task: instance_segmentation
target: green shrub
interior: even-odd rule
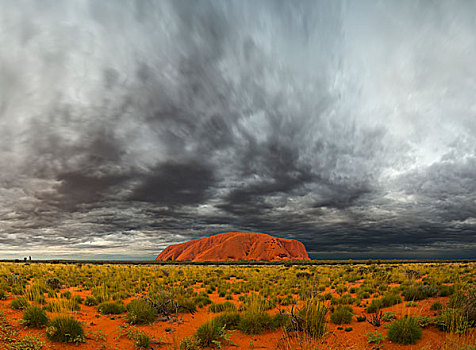
[[[403,295],[405,301],[416,301],[426,299],[430,297],[436,296],[438,292],[438,289],[432,286],[422,285],[415,285],[417,286],[412,286],[405,288],[402,292],[402,297]]]
[[[430,324],[434,322],[434,318],[426,316],[420,315],[415,317],[417,318],[416,319],[418,324],[421,328],[425,328],[430,325]]]
[[[236,311],[236,305],[228,301],[225,302],[220,304],[218,304],[212,303],[209,307],[208,311],[215,313],[226,311]]]
[[[396,312],[394,311],[388,311],[383,314],[382,319],[384,321],[388,321],[386,322],[393,321],[395,318],[396,320]]]
[[[34,301],[38,304],[40,305],[44,305],[46,304],[46,300],[44,296],[45,295],[40,295],[36,297]]]
[[[74,303],[81,304],[83,303],[83,298],[79,295],[73,295],[71,299]]]
[[[275,307],[275,303],[260,296],[255,294],[251,294],[251,295],[244,296],[242,306],[241,304],[240,310],[245,311],[253,309],[255,310],[258,309],[264,311],[269,310]]]
[[[180,350],[199,350],[199,343],[195,336],[190,336],[192,337],[187,337],[183,338],[180,344]]]
[[[149,349],[151,344],[151,340],[150,336],[144,333],[139,333],[134,339],[134,343],[137,348],[142,349]]]
[[[209,299],[208,297],[200,296],[199,296],[194,298],[194,302],[196,306],[196,307],[200,308],[210,304],[212,303],[211,299]]]
[[[4,290],[0,290],[0,300],[6,300],[7,297],[5,292]]]
[[[56,289],[60,289],[62,284],[60,280],[58,278],[54,277],[50,278],[48,278],[45,282],[47,286],[51,289],[56,290]]]
[[[78,311],[80,310],[80,306],[78,303],[71,299],[59,299],[55,300],[52,300],[48,305],[43,308],[46,310],[52,312],[62,312],[66,310],[67,311]]]
[[[116,302],[102,302],[98,307],[98,312],[102,313],[103,314],[118,314],[122,313],[126,311],[124,304]]]
[[[47,325],[48,321],[48,317],[45,311],[41,308],[37,306],[30,306],[25,309],[21,323],[29,327],[38,328],[40,328]]]
[[[14,342],[9,344],[8,347],[9,350],[39,350],[44,348],[45,343],[41,341],[40,341],[38,337],[34,337],[30,335],[26,335],[18,338],[14,340]]]
[[[379,311],[382,306],[380,299],[373,299],[370,305],[366,308],[366,312],[369,313],[375,313]]]
[[[336,311],[334,311],[331,315],[331,322],[335,324],[350,324],[352,320],[353,315],[353,311],[352,307],[348,306],[339,306]]]
[[[246,311],[242,313],[238,326],[238,328],[242,333],[247,334],[260,334],[264,331],[272,328],[272,317],[264,311],[258,311],[252,310],[254,311]]]
[[[388,307],[401,303],[402,301],[401,297],[399,296],[395,293],[389,292],[382,297],[381,300],[382,307]]]
[[[351,327],[346,327],[345,326],[344,331],[349,332],[353,330],[353,328]]]
[[[73,294],[69,291],[66,291],[60,294],[61,298],[70,299],[71,299],[72,295]]]
[[[240,313],[236,312],[224,312],[224,313],[216,317],[215,320],[219,327],[226,327],[224,328],[230,330],[234,329],[237,329],[240,321],[241,317]]]
[[[24,309],[30,306],[30,304],[26,297],[20,297],[16,299],[15,299],[11,302],[10,307],[13,309]]]
[[[88,296],[85,298],[84,305],[89,306],[95,306],[99,303],[98,302],[95,298],[91,296]]]
[[[342,297],[338,298],[332,298],[331,300],[331,304],[334,305],[345,305],[352,304],[357,300],[350,295],[352,294],[344,294]]]
[[[455,309],[458,308],[462,308],[466,300],[466,296],[462,291],[458,291],[453,294],[448,303],[448,307],[451,308]]]
[[[382,298],[378,299],[373,299],[370,305],[365,309],[369,313],[374,313],[378,312],[381,308],[389,307],[398,304],[402,302],[401,297],[396,294],[392,292],[390,292],[385,294]]]
[[[279,312],[272,317],[272,328],[275,329],[288,326],[291,320],[291,316],[288,314],[284,314],[286,313]]]
[[[461,309],[448,308],[442,311],[439,317],[436,318],[434,322],[435,326],[441,330],[448,332],[457,333],[464,333],[470,329],[471,323]]]
[[[452,295],[454,292],[454,286],[442,285],[439,289],[438,294],[440,297],[444,297]]]
[[[378,346],[384,339],[385,341],[385,336],[383,336],[383,333],[380,333],[376,331],[377,332],[370,332],[365,334],[365,335],[367,338],[367,344],[374,343]]]
[[[326,330],[325,320],[327,309],[323,304],[314,299],[312,299],[307,301],[305,305],[297,312],[297,324],[294,325],[298,331],[302,331],[307,334],[314,338],[319,338],[323,336]]]
[[[387,336],[389,340],[395,343],[404,344],[415,344],[422,336],[422,331],[415,317],[410,316],[406,316],[393,322],[389,327]]]
[[[177,301],[177,311],[181,313],[192,313],[196,312],[196,307],[195,303],[193,299],[182,298]]]
[[[465,315],[468,319],[468,321],[472,322],[474,326],[475,324],[476,326],[476,289],[472,289],[467,292],[467,295],[463,304],[462,308]]]
[[[80,322],[72,317],[68,316],[59,316],[52,320],[49,327],[46,330],[46,334],[48,339],[52,341],[72,343],[84,342],[84,331],[83,327]]]
[[[130,302],[127,306],[127,312],[128,310],[127,317],[129,323],[134,324],[143,324],[152,323],[156,319],[158,314],[156,309],[152,307],[150,303],[145,300],[141,299],[135,299]]]
[[[443,307],[443,305],[439,302],[435,302],[430,306],[430,310],[435,311],[441,310]]]
[[[213,347],[216,343],[220,341],[222,334],[221,329],[217,322],[213,319],[206,322],[200,326],[198,328],[195,334],[196,339],[199,347]]]

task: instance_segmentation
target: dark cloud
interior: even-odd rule
[[[213,171],[204,164],[193,162],[182,164],[170,163],[160,164],[148,174],[146,178],[142,180],[140,186],[135,189],[130,199],[140,201],[159,203],[168,206],[174,206],[195,205],[206,201],[208,197],[207,190],[214,184]]]
[[[376,3],[369,1],[350,4],[339,1],[226,1],[104,1],[42,2],[3,0],[0,15],[0,169],[0,252],[5,257],[14,256],[20,248],[41,256],[152,258],[166,245],[226,230],[260,231],[301,240],[314,257],[332,258],[373,257],[475,257],[476,205],[476,136],[474,86],[476,47],[474,39],[473,3]]]

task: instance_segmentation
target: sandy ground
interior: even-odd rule
[[[282,330],[270,331],[260,335],[249,336],[237,331],[229,331],[232,342],[238,346],[229,345],[224,348],[235,349],[317,349],[323,350],[332,349],[360,350],[375,349],[404,349],[411,350],[424,349],[428,350],[437,349],[460,349],[462,344],[476,344],[476,329],[463,336],[445,333],[433,327],[429,327],[423,330],[423,338],[415,345],[405,345],[393,344],[386,339],[378,347],[373,344],[367,344],[365,334],[376,331],[387,335],[387,330],[386,326],[376,327],[366,322],[357,322],[354,316],[352,323],[342,327],[353,327],[352,331],[337,330],[338,326],[328,322],[328,332],[322,339],[314,341],[284,335]],[[11,321],[13,325],[21,330],[21,334],[31,334],[37,336],[46,343],[45,349],[79,349],[83,350],[102,349],[118,349],[131,350],[135,349],[133,341],[124,336],[118,337],[121,325],[127,325],[124,314],[113,317],[97,313],[96,307],[81,305],[81,310],[73,313],[74,317],[83,323],[87,340],[79,345],[54,343],[47,340],[44,329],[35,330],[24,327],[19,323],[23,312],[19,310],[12,310],[9,306],[15,296],[8,296],[7,300],[0,301],[0,310]],[[160,340],[160,344],[154,344],[154,349],[179,349],[180,341],[185,337],[194,334],[198,326],[218,315],[207,311],[207,306],[200,309],[194,314],[179,314],[179,322],[163,321],[157,321],[149,325],[135,327]],[[435,312],[430,310],[430,305],[436,301],[446,304],[449,297],[420,300],[417,307],[406,307],[404,302],[386,309],[382,311],[396,311],[397,318],[409,314],[417,315],[436,316]],[[84,298],[89,295],[90,291],[82,291],[75,288],[69,288],[71,292]],[[226,298],[220,298],[216,292],[210,295],[213,302],[224,302]],[[364,307],[353,306],[355,315],[365,315]],[[239,305],[238,298],[235,294],[233,303]],[[50,317],[55,315],[48,312]],[[278,310],[271,310],[272,314]]]

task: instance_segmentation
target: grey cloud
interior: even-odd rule
[[[476,128],[473,98],[476,49],[474,41],[474,3],[398,3],[302,1],[295,3],[283,1],[105,1],[4,1],[0,6],[0,131],[0,253],[10,257],[17,247],[64,256],[152,256],[168,244],[227,230],[261,231],[302,240],[314,257],[333,255],[343,257],[393,254],[407,256],[474,256],[476,184],[475,180]],[[131,250],[126,254],[120,248],[126,246]]]

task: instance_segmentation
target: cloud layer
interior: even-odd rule
[[[476,73],[475,4],[458,2],[435,3],[406,1],[396,3],[288,1],[103,1],[79,0],[66,2],[5,0],[0,3],[0,168],[0,254],[6,258],[25,253],[36,257],[123,258],[152,258],[167,245],[225,230],[253,230],[301,240],[313,257],[475,257],[476,217]]]

